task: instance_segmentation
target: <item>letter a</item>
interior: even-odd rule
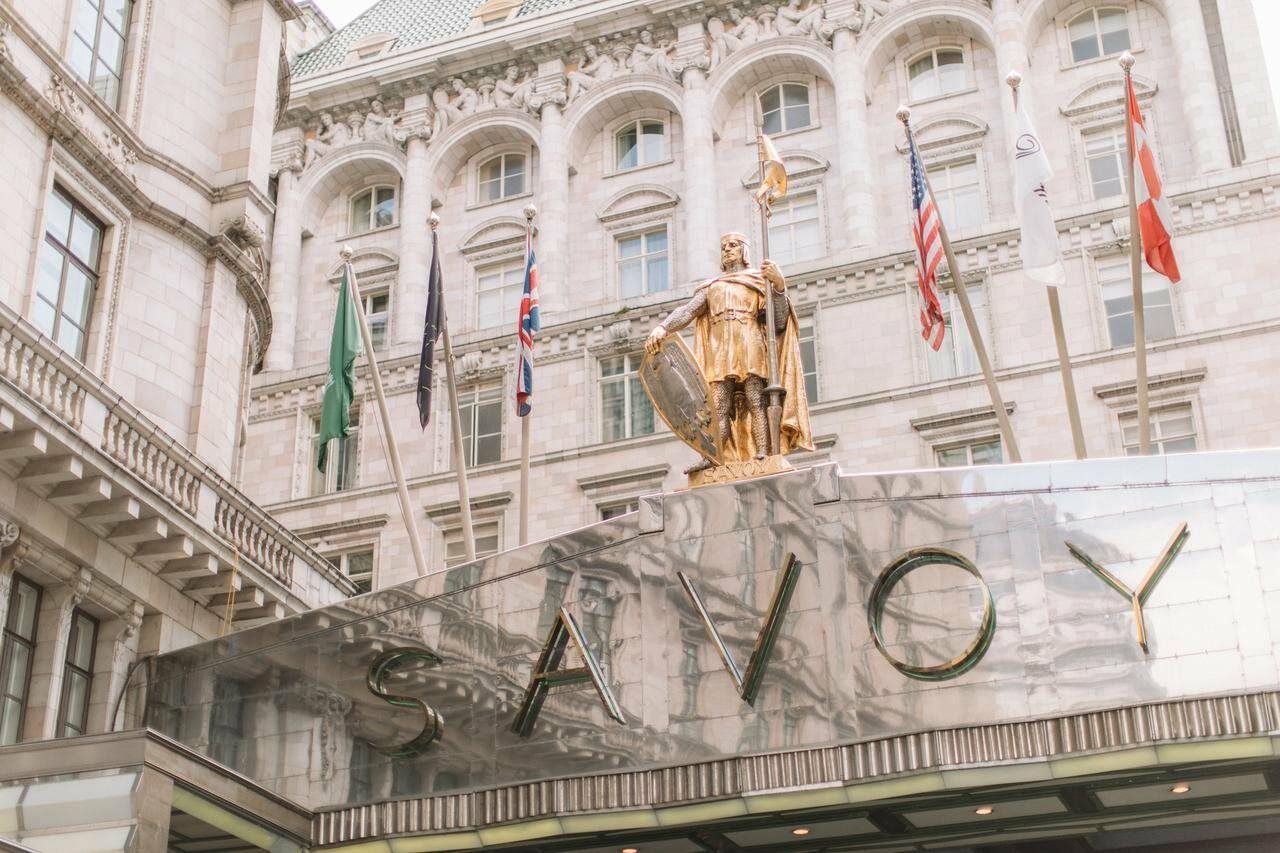
[[[522,737],[528,737],[534,726],[550,687],[590,681],[610,716],[619,723],[625,725],[626,719],[605,680],[599,664],[592,654],[578,625],[566,608],[561,607],[548,635],[541,654],[534,668],[523,700],[512,727],[513,731]],[[571,640],[585,663],[582,667],[559,669],[568,645]]]
[[[782,627],[802,565],[793,553],[787,553],[765,621],[758,635],[744,676],[740,671],[732,655],[715,626],[701,598],[689,577],[684,572],[677,572],[677,576],[697,611],[723,663],[742,699],[752,706],[763,680],[764,672]]]

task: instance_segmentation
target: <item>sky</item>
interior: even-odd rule
[[[1272,87],[1278,110],[1280,110],[1280,0],[1252,0],[1263,38],[1264,51],[1266,52]],[[319,6],[336,26],[343,26],[373,4],[377,0],[317,0]]]

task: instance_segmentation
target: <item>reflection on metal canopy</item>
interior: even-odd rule
[[[830,465],[752,481],[643,498],[641,512],[158,658],[147,696],[148,724],[307,808],[322,809],[401,798],[435,796],[422,830],[553,813],[513,792],[481,817],[453,793],[523,788],[538,781],[608,777],[608,807],[649,806],[801,784],[841,784],[949,761],[985,762],[1074,750],[1073,743],[1027,735],[1029,745],[995,757],[962,739],[967,727],[1030,727],[1097,711],[1240,693],[1249,655],[1280,642],[1258,601],[1268,581],[1260,568],[1265,554],[1280,555],[1280,452],[1270,451],[843,476]],[[885,748],[916,763],[856,758],[862,744],[919,741],[926,746]],[[650,784],[636,774],[671,767],[690,768],[686,784]],[[740,756],[760,756],[759,772],[714,770]],[[1133,641],[1132,601],[1141,599],[1146,651]],[[946,582],[926,568],[941,555],[953,568]],[[402,758],[382,754],[378,748],[416,741]],[[1275,665],[1251,690],[1276,690]],[[851,750],[844,759],[818,759],[834,748]],[[574,803],[596,802],[582,786]],[[1191,530],[1170,547],[1169,531]]]

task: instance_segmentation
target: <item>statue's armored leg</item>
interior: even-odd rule
[[[722,449],[727,445],[731,434],[731,430],[735,384],[728,381],[717,381],[710,383],[711,395],[711,403],[716,423],[716,427]],[[686,475],[714,467],[710,460],[703,458],[685,471]]]
[[[747,378],[744,384],[753,440],[756,446],[756,459],[763,459],[769,452],[769,442],[768,427],[764,397],[765,382],[763,378],[752,375]]]

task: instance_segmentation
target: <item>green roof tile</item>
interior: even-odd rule
[[[376,4],[322,42],[296,58],[291,68],[292,75],[296,78],[311,76],[342,66],[352,46],[369,35],[388,33],[397,37],[392,50],[397,52],[442,40],[465,32],[471,26],[472,12],[485,0],[380,0]],[[532,15],[583,0],[524,0],[516,16]]]

